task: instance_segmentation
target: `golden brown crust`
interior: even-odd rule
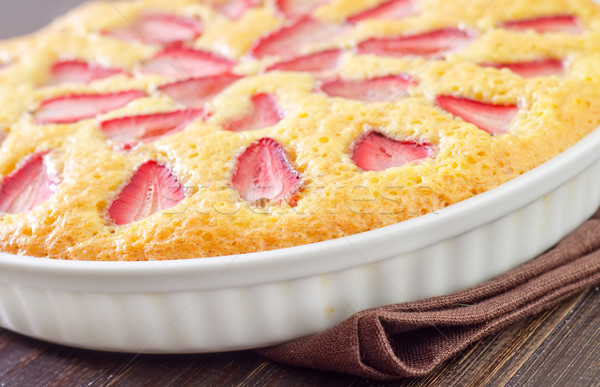
[[[155,55],[154,46],[124,43],[101,35],[96,31],[117,26],[146,9],[165,9],[202,18],[205,31],[194,45],[240,60],[256,38],[277,28],[282,22],[270,3],[247,14],[236,24],[218,15],[208,6],[192,0],[165,1],[151,0],[112,4],[104,1],[83,6],[28,40],[0,46],[3,55],[19,61],[0,73],[0,123],[9,133],[0,150],[0,176],[12,172],[19,161],[32,152],[52,149],[51,164],[63,177],[57,192],[46,202],[23,214],[5,214],[0,221],[0,251],[65,259],[108,260],[156,260],[215,256],[269,250],[326,240],[385,226],[445,207],[495,187],[527,171],[568,148],[600,124],[600,8],[590,0],[497,0],[486,10],[487,0],[470,0],[467,8],[445,0],[421,0],[422,14],[402,21],[371,21],[360,24],[350,36],[325,47],[313,46],[308,51],[337,46],[348,49],[337,75],[355,79],[399,73],[409,74],[420,82],[405,97],[391,103],[365,104],[313,92],[317,81],[307,73],[261,72],[271,61],[242,60],[233,71],[247,76],[229,87],[214,100],[214,114],[206,123],[195,122],[183,131],[140,146],[127,153],[114,150],[99,131],[97,119],[69,125],[35,125],[30,113],[43,98],[75,92],[143,89],[150,95],[101,117],[105,118],[175,109],[175,101],[154,90],[168,80],[158,76],[119,76],[82,86],[38,87],[48,75],[48,68],[57,58],[74,57],[98,61],[133,71],[140,62]],[[231,188],[230,179],[237,155],[255,139],[271,136],[282,144],[305,182],[296,207],[274,204],[260,207],[244,202]],[[152,158],[168,166],[187,189],[187,198],[177,206],[126,226],[113,226],[107,220],[107,207],[138,165]],[[473,44],[443,60],[431,61],[415,58],[388,58],[354,54],[351,46],[367,37],[421,31],[466,24],[479,35]],[[349,149],[364,132],[374,128],[391,137],[428,142],[436,147],[436,157],[381,172],[361,172],[351,160]],[[519,104],[520,111],[509,134],[493,136],[435,107],[434,97],[445,93],[500,104]],[[221,130],[225,116],[234,116],[248,107],[250,96],[258,92],[274,93],[287,118],[274,127],[242,133]],[[580,35],[517,32],[493,28],[499,21],[568,12],[580,16],[587,30]],[[512,72],[480,67],[477,63],[526,61],[542,57],[565,58],[568,69],[565,77],[522,78]],[[378,0],[336,0],[313,11],[317,18],[338,21]]]

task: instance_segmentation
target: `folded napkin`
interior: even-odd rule
[[[600,282],[600,210],[594,216],[547,253],[493,280],[463,292],[414,302],[378,307],[359,312],[332,328],[319,334],[261,350],[262,355],[272,360],[293,365],[357,375],[373,379],[386,380],[398,378],[424,376],[471,344],[515,322],[542,312]]]

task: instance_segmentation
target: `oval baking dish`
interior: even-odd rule
[[[0,254],[0,326],[30,336],[66,345],[103,350],[158,353],[205,352],[260,347],[316,333],[334,325],[357,311],[376,306],[413,300],[458,291],[494,277],[534,257],[557,242],[590,216],[600,205],[600,128],[566,151],[542,165],[494,189],[437,212],[379,229],[339,239],[273,251],[215,258],[144,262],[65,261]]]

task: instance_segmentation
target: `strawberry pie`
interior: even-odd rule
[[[118,2],[99,1],[83,5],[34,35],[0,43],[0,251],[31,256],[81,260],[160,260],[222,256],[284,248],[341,237],[386,226],[439,210],[502,184],[554,157],[600,126],[600,4],[590,0],[262,0],[137,0]]]

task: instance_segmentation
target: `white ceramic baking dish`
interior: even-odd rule
[[[0,326],[29,336],[72,346],[115,351],[172,353],[220,351],[265,346],[320,332],[362,309],[445,294],[469,287],[498,275],[534,257],[550,247],[589,217],[600,205],[600,132],[599,128],[570,149],[537,168],[495,189],[440,211],[394,225],[340,239],[273,251],[215,258],[152,262],[104,262],[64,261],[0,254]]]

